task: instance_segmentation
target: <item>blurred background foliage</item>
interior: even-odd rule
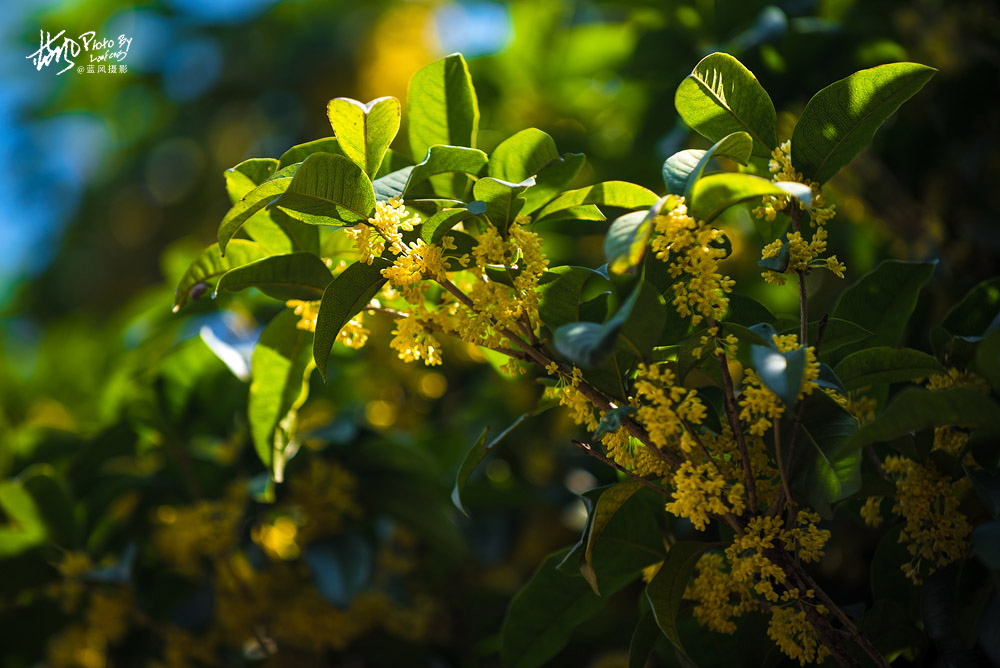
[[[173,288],[187,264],[211,238],[228,205],[220,173],[246,157],[279,156],[288,146],[331,134],[324,110],[331,97],[405,96],[407,79],[422,64],[454,50],[466,54],[479,93],[483,149],[530,125],[552,134],[561,150],[587,154],[587,179],[627,179],[662,192],[661,162],[678,149],[706,146],[680,123],[672,102],[677,84],[706,52],[724,49],[742,59],[771,94],[787,129],[812,92],[860,68],[904,59],[940,69],[916,104],[905,105],[857,160],[827,187],[840,215],[830,229],[832,250],[847,261],[849,282],[885,257],[942,260],[917,312],[933,323],[968,288],[995,271],[1000,248],[994,187],[1000,175],[1000,10],[989,0],[794,0],[773,4],[728,0],[585,2],[543,0],[346,3],[311,0],[155,0],[140,4],[90,0],[6,6],[0,45],[0,154],[6,205],[0,215],[0,552],[8,576],[0,586],[0,651],[5,666],[28,666],[47,654],[50,665],[135,665],[136,656],[170,665],[238,665],[264,658],[269,665],[435,665],[486,665],[492,660],[507,601],[547,553],[574,540],[585,516],[577,494],[614,478],[568,448],[570,423],[556,410],[514,430],[467,490],[472,520],[460,518],[447,497],[460,460],[484,424],[497,433],[536,404],[541,387],[502,380],[475,350],[452,344],[443,370],[404,365],[388,353],[384,324],[361,354],[341,349],[329,385],[315,384],[301,418],[313,432],[278,489],[266,481],[247,439],[245,413],[248,350],[276,307],[266,299],[202,301],[178,315],[170,312]],[[26,58],[37,46],[38,29],[133,37],[124,75],[37,72]],[[629,595],[619,595],[559,658],[559,665],[621,666],[638,613]],[[846,598],[869,599],[868,564],[881,533],[859,526],[832,545],[819,573]],[[726,270],[777,311],[794,310],[794,291],[764,290],[755,265],[762,242],[748,213],[732,210],[724,221],[735,250]],[[545,229],[552,258],[597,267],[606,223],[580,222]],[[818,271],[809,286],[817,313],[830,305],[839,283]],[[916,331],[914,345],[926,348],[927,331]]]

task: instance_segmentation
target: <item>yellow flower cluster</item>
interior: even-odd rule
[[[764,385],[754,370],[748,369],[744,374],[742,393],[739,400],[740,411],[740,419],[750,424],[749,433],[759,436],[765,434],[772,424],[784,414],[785,407],[780,398]],[[817,387],[816,381],[819,376],[819,367],[814,348],[810,346],[806,350],[806,363],[803,380],[797,399],[800,401]],[[779,352],[789,352],[799,347],[797,334],[775,335],[771,339]]]
[[[655,364],[647,365],[642,363],[637,370],[635,384],[635,396],[639,403],[637,418],[646,428],[654,445],[662,449],[667,448],[690,454],[698,445],[685,427],[685,421],[693,426],[701,424],[708,412],[695,391],[676,386],[674,373],[664,366]]]
[[[88,608],[82,620],[69,626],[50,640],[47,649],[47,665],[53,668],[103,668],[108,665],[108,650],[125,636],[129,629],[130,617],[136,614],[130,590],[119,586],[112,588],[103,588],[90,594]]]
[[[904,518],[906,523],[898,539],[906,544],[912,560],[901,567],[908,578],[918,585],[922,580],[921,563],[927,561],[929,574],[961,558],[966,548],[966,539],[972,529],[964,514],[958,511],[959,500],[954,486],[949,478],[937,472],[932,463],[922,465],[910,459],[898,456],[889,456],[883,463],[886,472],[895,478],[896,500],[891,511]]]
[[[834,256],[818,259],[826,251],[828,235],[824,226],[835,214],[835,206],[826,204],[819,184],[807,180],[791,166],[791,141],[786,141],[772,152],[772,158],[769,162],[769,169],[775,182],[788,181],[807,184],[812,190],[811,208],[807,209],[803,202],[798,203],[799,209],[810,212],[810,224],[817,229],[810,240],[805,240],[798,229],[786,235],[789,259],[785,272],[804,271],[814,267],[826,268],[842,279],[847,267]],[[786,211],[791,204],[791,196],[765,196],[762,205],[754,209],[754,216],[774,222],[778,211]],[[777,239],[765,246],[762,252],[762,259],[776,258],[786,242]],[[766,282],[778,285],[784,284],[784,277],[778,272],[767,270],[761,273]]]
[[[866,525],[874,528],[880,526],[883,520],[880,511],[882,497],[877,496],[873,496],[867,498],[860,511],[860,513]]]
[[[711,552],[702,555],[697,564],[697,574],[687,586],[683,595],[684,599],[696,601],[693,612],[695,618],[703,626],[713,631],[730,634],[737,630],[737,625],[733,620],[756,607],[756,603],[745,585],[738,582],[725,569],[725,559],[722,554]]]
[[[336,340],[351,348],[358,349],[362,348],[368,340],[370,332],[363,324],[363,313],[358,313],[339,332]],[[293,309],[294,314],[300,316],[300,320],[296,324],[296,328],[311,332],[315,332],[320,305],[320,301],[287,300],[286,307]]]
[[[939,390],[954,387],[968,387],[987,394],[990,392],[990,387],[982,378],[969,371],[961,371],[956,368],[951,368],[944,374],[936,374],[927,379],[927,387],[931,390]],[[934,433],[933,450],[942,450],[956,457],[961,454],[968,442],[969,433],[954,425],[943,425],[935,428]],[[970,453],[965,459],[966,464],[973,465],[974,461]]]
[[[738,582],[750,587],[759,595],[772,602],[777,602],[780,598],[774,587],[785,583],[787,577],[785,571],[770,560],[764,553],[768,550],[776,549],[781,538],[783,521],[780,517],[756,516],[748,522],[743,535],[735,537],[733,543],[727,547],[725,552],[731,568],[731,575]]]
[[[781,535],[781,539],[787,550],[796,552],[799,559],[804,562],[818,562],[824,554],[823,550],[831,535],[830,530],[822,530],[817,527],[821,517],[816,513],[803,508],[796,515],[795,525],[791,528],[784,530]]]
[[[780,649],[788,656],[799,661],[801,666],[814,662],[821,663],[830,653],[829,649],[820,642],[815,630],[808,620],[805,611],[797,609],[791,606],[773,606],[771,610],[771,617],[768,628],[768,636],[773,639]],[[819,612],[824,612],[823,606],[817,606]]]
[[[674,474],[672,482],[674,490],[672,494],[673,501],[666,505],[666,510],[680,517],[687,517],[698,531],[703,531],[708,523],[710,514],[723,515],[727,513],[742,514],[746,507],[745,496],[746,492],[742,483],[737,482],[730,485],[711,462],[696,466],[686,459]]]
[[[201,501],[187,507],[160,506],[154,513],[155,530],[153,536],[153,544],[161,557],[183,575],[196,578],[202,571],[204,560],[220,558],[232,549],[238,538],[238,532],[246,501],[245,483],[237,482],[229,487],[223,500]]]
[[[408,213],[400,198],[393,197],[386,202],[377,202],[374,216],[366,221],[346,229],[347,236],[353,239],[361,261],[372,264],[374,258],[382,255],[388,247],[393,254],[398,256],[406,253],[407,249],[402,236],[402,231],[412,231],[415,225],[421,223],[418,215]]]
[[[685,275],[683,279],[675,281],[673,285],[674,298],[673,303],[678,313],[683,317],[691,316],[692,325],[697,325],[704,318],[721,320],[728,307],[728,293],[732,291],[735,281],[719,272],[719,264],[725,255],[725,250],[711,245],[724,237],[723,232],[689,216],[684,202],[681,198],[672,210],[655,218],[654,225],[655,234],[651,247],[657,258],[668,264],[670,275],[675,278]]]

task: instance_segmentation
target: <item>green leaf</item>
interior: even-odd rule
[[[980,283],[964,296],[961,301],[950,310],[941,324],[952,336],[975,337],[984,336],[990,326],[994,324],[1000,314],[1000,277],[995,277]]]
[[[297,447],[295,432],[295,416],[297,408],[305,401],[308,393],[308,375],[311,371],[313,362],[309,347],[310,332],[297,328],[298,316],[288,309],[280,312],[263,331],[252,356],[252,372],[247,409],[251,435],[259,457],[278,483],[282,481],[285,461]]]
[[[789,352],[780,352],[772,348],[758,345],[751,345],[751,352],[754,368],[762,383],[773,392],[790,408],[795,405],[803,382],[806,363],[806,349],[803,345]]]
[[[646,594],[654,614],[658,626],[678,651],[687,659],[677,628],[677,617],[684,591],[703,553],[713,547],[712,543],[697,541],[679,541],[670,546],[666,559],[653,579],[646,588]]]
[[[891,346],[896,344],[904,331],[910,315],[915,307],[920,289],[930,280],[937,262],[908,262],[892,260],[885,260],[842,293],[831,316],[852,322],[873,332],[873,336],[863,342],[865,346]],[[848,351],[856,350],[862,343],[851,345]]]
[[[777,116],[771,99],[752,73],[735,58],[726,53],[713,53],[701,60],[679,86],[675,95],[675,107],[686,124],[710,140],[716,142],[735,132],[747,132],[753,139],[753,154],[767,158],[777,145]]]
[[[965,387],[956,387],[933,391],[916,387],[905,389],[897,395],[884,411],[873,420],[863,426],[852,440],[851,445],[858,448],[869,443],[890,441],[901,436],[930,427],[944,425],[957,425],[971,427],[1000,427],[1000,405],[979,391]]]
[[[519,132],[500,143],[493,151],[489,167],[489,175],[500,180],[517,183],[537,174],[548,164],[560,158],[554,140],[546,133],[533,127]]]
[[[925,353],[907,348],[876,347],[864,349],[849,355],[839,362],[834,370],[846,389],[853,390],[868,386],[915,380],[936,374],[945,373],[945,369],[935,358]]]
[[[789,182],[775,182],[748,174],[740,173],[719,173],[703,177],[696,182],[691,190],[688,205],[691,215],[708,223],[731,206],[752,200],[756,201],[766,195],[778,196],[790,195],[804,201],[812,195],[808,186]]]
[[[663,636],[658,626],[654,615],[651,609],[647,609],[641,616],[632,635],[629,650],[628,668],[645,668],[652,652],[656,644]]]
[[[609,271],[618,274],[634,271],[642,261],[653,229],[653,222],[657,216],[671,210],[676,206],[677,198],[671,195],[660,199],[649,211],[635,211],[621,216],[612,223],[605,238],[604,251]]]
[[[3,479],[0,483],[0,510],[8,522],[0,525],[0,558],[12,557],[45,543],[48,536],[43,516],[34,498],[21,484]]]
[[[1000,327],[990,332],[978,346],[976,351],[975,362],[976,371],[987,381],[995,393],[1000,394]]]
[[[548,557],[518,594],[512,599],[502,626],[500,655],[503,665],[509,668],[534,668],[544,665],[568,643],[574,628],[600,611],[607,599],[595,595],[584,578],[568,576],[556,568],[569,552],[568,547]],[[606,595],[619,589],[633,579],[631,573],[604,584]]]
[[[375,554],[367,538],[363,537],[358,530],[354,530],[311,541],[304,547],[303,560],[308,567],[317,593],[332,604],[340,608],[348,608],[354,597],[369,585],[374,568]]]
[[[349,98],[336,98],[328,102],[327,115],[344,155],[365,171],[370,177],[374,178],[389,146],[399,129],[401,110],[399,101],[392,97],[380,97],[365,104]]]
[[[641,186],[621,181],[609,181],[578,189],[564,192],[540,209],[535,216],[535,220],[539,221],[557,212],[587,204],[594,204],[617,207],[627,209],[641,209],[653,206],[660,199],[655,193]]]
[[[976,653],[964,644],[957,625],[956,596],[958,568],[955,564],[931,574],[923,583],[920,593],[920,610],[925,632],[933,641],[940,655],[942,664],[948,666],[964,666],[973,667],[978,665]]]
[[[786,241],[782,241],[781,248],[776,256],[763,258],[757,261],[757,266],[763,269],[779,273],[785,273],[788,267],[790,260],[790,256],[789,245]]]
[[[598,271],[585,267],[563,265],[546,271],[540,279],[537,289],[539,301],[539,316],[542,322],[553,331],[564,324],[576,321],[581,318],[580,310],[581,296],[585,285],[590,279],[607,280]]]
[[[253,158],[244,161],[227,170],[223,173],[228,194],[232,204],[236,203],[257,186],[271,178],[278,168],[279,161],[271,158]]]
[[[621,507],[641,488],[642,484],[636,481],[627,481],[610,486],[599,497],[593,511],[593,515],[585,546],[584,561],[593,569],[593,555],[595,546],[605,528]],[[599,593],[595,585],[595,593]]]
[[[23,487],[32,497],[39,513],[44,522],[49,540],[67,549],[73,549],[79,545],[78,523],[69,489],[63,477],[49,464],[35,464],[19,474],[19,480]]]
[[[777,318],[770,310],[752,298],[736,293],[729,295],[729,307],[724,320],[742,325],[746,327],[759,323],[775,323]]]
[[[407,166],[400,169],[376,178],[372,183],[376,201],[379,202],[385,202],[394,197],[403,197],[414,166]]]
[[[350,265],[330,282],[323,294],[317,318],[313,347],[313,357],[325,383],[327,377],[327,364],[332,347],[341,329],[359,312],[368,304],[386,281],[380,272],[391,264],[382,258],[374,258],[372,264],[358,262]]]
[[[489,162],[487,155],[482,150],[460,146],[436,145],[430,147],[423,161],[414,167],[404,191],[408,191],[416,185],[437,174],[458,172],[476,176],[480,175]]]
[[[821,354],[829,353],[842,347],[863,340],[872,336],[872,332],[852,322],[838,318],[831,317],[827,319],[820,345]],[[808,341],[815,342],[818,336],[820,320],[809,323],[807,333]],[[781,334],[800,334],[800,327],[796,325],[782,330]]]
[[[590,368],[598,366],[611,354],[619,335],[629,318],[644,288],[651,290],[644,281],[640,281],[633,290],[630,296],[613,317],[603,324],[591,322],[573,322],[562,325],[554,331],[554,344],[557,351],[571,361],[581,366]]]
[[[518,195],[533,184],[535,180],[531,177],[519,183],[511,183],[488,177],[484,177],[476,182],[473,188],[474,197],[486,205],[486,215],[493,224],[504,235],[510,224],[517,216],[524,204],[524,199]]]
[[[430,147],[437,144],[474,147],[478,128],[479,112],[477,99],[467,65],[462,55],[456,53],[431,63],[414,74],[409,83],[407,105],[408,129],[411,152],[414,157],[425,155]]]
[[[299,167],[283,195],[273,204],[294,218],[310,224],[333,225],[341,226],[367,220],[375,208],[375,197],[371,181],[362,169],[345,157],[324,153],[317,153],[308,157]]]
[[[523,214],[530,215],[549,202],[565,189],[576,177],[580,172],[586,161],[583,153],[567,153],[541,168],[536,177],[536,183],[521,196],[527,201],[522,210]]]
[[[753,146],[752,138],[745,132],[736,132],[718,140],[709,150],[686,150],[675,154],[665,161],[662,169],[664,181],[668,192],[677,195],[689,196],[694,183],[701,177],[710,160],[715,157],[724,157],[729,158],[745,166],[750,158]]]
[[[422,223],[420,230],[421,238],[428,244],[438,243],[455,225],[474,216],[472,212],[464,208],[446,208],[436,213]]]
[[[907,100],[923,87],[936,71],[933,67],[913,63],[894,63],[859,71],[820,90],[807,104],[793,132],[791,151],[792,165],[807,178],[823,184],[854,158],[871,140],[878,128]]]
[[[323,260],[311,253],[301,252],[284,255],[270,256],[230,270],[222,276],[217,285],[217,290],[238,291],[254,286],[269,296],[283,301],[294,299],[309,301],[319,300],[333,277]]]
[[[793,490],[804,495],[810,505],[825,518],[831,517],[830,505],[857,493],[861,488],[861,452],[850,445],[851,438],[858,432],[858,420],[824,392],[816,391],[804,399],[799,445],[794,453],[789,473]],[[788,439],[794,428],[794,419],[789,413],[782,421],[782,434]]]
[[[230,242],[228,255],[222,256],[218,244],[212,244],[195,259],[184,273],[176,289],[173,309],[176,313],[186,304],[189,298],[197,299],[206,292],[215,293],[219,278],[230,270],[267,257],[268,253],[255,242],[237,239]]]
[[[218,242],[220,250],[224,253],[227,245],[232,238],[242,225],[271,202],[283,194],[290,186],[293,180],[292,178],[281,178],[267,181],[256,187],[248,193],[228,211],[220,225],[218,232]]]
[[[469,513],[462,500],[462,493],[468,481],[472,474],[486,456],[512,431],[534,413],[529,412],[522,415],[487,444],[486,439],[488,427],[484,428],[476,442],[465,456],[459,468],[451,496],[452,502],[463,514],[469,517]]]
[[[310,156],[316,153],[327,153],[344,156],[336,137],[328,137],[296,145],[289,149],[280,157],[278,169],[281,170],[302,162]]]
[[[994,518],[1000,517],[1000,473],[990,473],[981,469],[971,469],[963,466],[965,473],[973,485],[981,501]]]

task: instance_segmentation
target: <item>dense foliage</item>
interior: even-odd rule
[[[589,516],[578,543],[551,554],[510,603],[498,642],[505,665],[543,665],[618,591],[641,595],[629,663],[641,666],[653,650],[670,665],[721,661],[703,640],[738,632],[747,666],[788,659],[884,664],[898,657],[997,658],[996,532],[1000,365],[997,280],[978,285],[930,332],[930,353],[897,346],[935,263],[887,261],[842,290],[830,309],[810,308],[809,281],[840,281],[848,268],[827,250],[828,228],[838,224],[821,186],[867,144],[883,121],[927,82],[934,70],[907,62],[863,70],[818,92],[804,109],[789,142],[780,143],[775,106],[752,74],[730,55],[705,57],[676,90],[679,116],[713,144],[675,154],[663,164],[664,196],[623,180],[581,185],[582,154],[560,154],[549,134],[528,128],[501,142],[489,155],[475,147],[479,121],[476,93],[462,56],[450,56],[421,69],[409,84],[406,133],[391,150],[403,114],[396,99],[331,100],[327,110],[335,136],[292,147],[279,158],[245,160],[225,174],[232,206],[211,246],[179,277],[175,309],[208,294],[257,288],[251,300],[274,313],[244,369],[237,349],[208,330],[171,351],[145,376],[140,353],[118,382],[140,384],[140,393],[111,392],[132,436],[153,461],[167,453],[188,488],[184,500],[143,474],[142,457],[113,466],[121,439],[107,432],[51,447],[95,453],[60,471],[40,462],[51,457],[26,442],[19,451],[21,476],[4,486],[4,556],[46,557],[19,595],[59,630],[46,650],[52,664],[102,665],[107,653],[147,654],[167,666],[263,659],[288,666],[353,650],[390,663],[409,650],[371,640],[384,635],[403,645],[457,647],[463,632],[436,590],[464,548],[428,465],[413,448],[352,429],[321,399],[315,373],[349,395],[352,383],[386,368],[351,351],[380,342],[406,363],[488,362],[520,388],[541,385],[517,426],[559,403],[577,425],[575,447],[618,473],[618,481],[583,493]],[[833,543],[847,550],[833,511],[891,525],[873,559],[871,604],[858,608],[825,592],[810,569]],[[549,262],[546,230],[612,215],[600,269]],[[761,244],[761,281],[798,288],[798,313],[773,313],[724,273],[733,245]],[[452,496],[459,509],[473,508],[478,466],[501,445],[484,431],[460,466]],[[209,449],[233,465],[248,439],[269,473],[245,479],[205,467],[189,450]],[[749,203],[759,239],[741,238],[719,224],[728,210]],[[433,401],[445,378],[433,371],[414,377],[415,395]],[[393,406],[374,400],[365,407],[372,425]],[[151,489],[120,498],[113,485]],[[237,375],[250,373],[246,403]]]

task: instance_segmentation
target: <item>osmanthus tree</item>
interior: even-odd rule
[[[841,665],[879,665],[936,651],[950,664],[980,657],[999,659],[1000,599],[994,585],[1000,564],[1000,486],[996,432],[1000,424],[1000,278],[978,285],[929,332],[933,354],[897,345],[936,262],[885,261],[844,290],[830,312],[810,310],[805,276],[820,270],[844,278],[845,264],[827,252],[827,232],[835,214],[821,187],[866,145],[883,122],[933,76],[931,67],[899,62],[858,72],[817,92],[804,109],[789,141],[779,142],[774,105],[753,74],[727,53],[704,58],[676,89],[676,109],[687,124],[714,144],[706,150],[682,150],[664,163],[665,196],[620,180],[573,188],[585,157],[559,153],[551,137],[533,128],[502,141],[489,156],[475,147],[479,117],[475,92],[463,57],[454,54],[420,69],[409,86],[407,150],[389,148],[400,126],[401,106],[395,98],[331,100],[327,110],[335,136],[294,147],[278,159],[249,159],[225,173],[232,206],[219,228],[217,242],[192,264],[177,289],[177,307],[207,291],[256,289],[288,305],[265,329],[254,353],[248,408],[253,443],[277,482],[298,446],[296,419],[314,369],[325,377],[333,345],[364,346],[372,318],[393,320],[391,346],[403,360],[442,364],[442,339],[451,336],[503,357],[504,373],[541,375],[546,402],[562,404],[587,435],[572,443],[619,472],[620,482],[584,493],[590,519],[578,543],[548,557],[510,606],[501,634],[501,657],[507,666],[541,666],[569,641],[573,628],[598,612],[609,595],[641,579],[646,583],[629,663],[640,667],[656,645],[669,663],[692,664],[678,629],[691,617],[711,632],[740,635],[746,661],[776,662],[781,653],[804,664],[832,660]],[[874,603],[862,608],[819,586],[808,566],[822,559],[838,507],[859,512],[870,526],[894,518],[873,563]],[[798,314],[776,314],[744,294],[723,269],[733,244],[715,222],[729,207],[750,204],[762,230],[762,281],[798,283]],[[603,267],[552,266],[538,231],[547,220],[604,220],[603,209],[626,212],[609,224]],[[464,483],[493,446],[484,432],[461,466],[453,497],[461,509]],[[708,173],[717,157],[742,167],[736,172]],[[885,587],[905,577],[910,586]]]

